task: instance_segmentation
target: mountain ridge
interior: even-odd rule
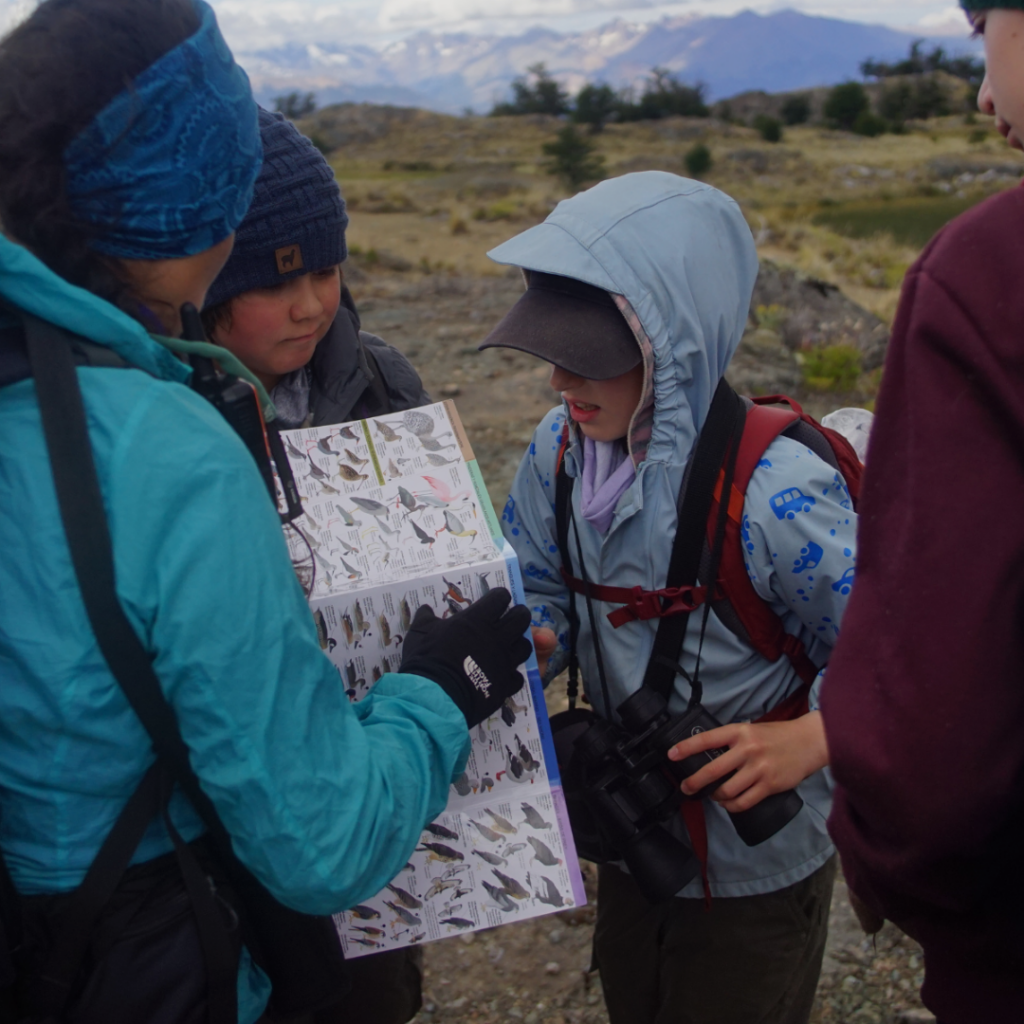
[[[514,36],[420,32],[376,50],[364,44],[346,45],[323,38],[314,45],[286,41],[277,46],[236,52],[262,102],[292,90],[316,92],[318,102],[365,101],[418,106],[442,112],[484,111],[507,96],[511,80],[536,62],[545,62],[549,72],[573,93],[586,81],[605,81],[616,87],[639,85],[654,66],[665,67],[687,82],[703,82],[712,101],[750,90],[781,92],[830,84],[859,76],[858,65],[866,58],[892,60],[904,56],[914,38],[924,38],[926,47],[940,45],[952,52],[980,52],[980,45],[965,38],[917,36],[890,28],[785,10],[765,15],[747,10],[728,17],[692,15],[639,24],[617,19],[591,30],[564,34],[538,25]]]

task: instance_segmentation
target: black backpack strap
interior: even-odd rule
[[[680,492],[677,527],[665,586],[675,587],[693,585],[697,580],[707,523],[716,484],[724,467],[726,477],[722,492],[728,495],[732,480],[732,474],[746,417],[746,408],[742,400],[722,377],[717,388]],[[667,700],[673,690],[690,613],[684,612],[660,620],[643,685],[652,687]],[[716,585],[717,568],[724,530],[724,517],[720,515],[712,554],[711,575],[705,582],[710,598]],[[705,604],[704,625],[712,603],[710,599]],[[694,696],[699,702],[700,696],[695,685]],[[727,502],[722,502],[722,508],[727,512]]]
[[[392,405],[378,362],[371,352],[370,346],[363,344],[360,338],[359,343],[361,355],[366,365],[364,369],[369,377],[369,384],[367,390],[373,395],[378,407],[375,415],[383,415],[392,412]]]
[[[60,1018],[77,983],[96,923],[115,891],[149,825],[159,812],[161,768],[157,762],[150,767],[129,799],[103,843],[80,885],[69,898],[69,903],[61,916],[54,943],[42,967],[30,981],[27,1000],[31,1011],[42,1017]]]
[[[573,480],[566,471],[565,462],[569,426],[567,421],[563,429],[567,432],[561,444],[557,458],[555,496],[556,541],[560,556],[563,573],[572,573],[572,561],[569,546],[569,524],[572,512],[571,506],[573,486]],[[576,600],[576,592],[570,586],[568,590],[569,606],[568,612],[569,634],[569,649],[567,695],[570,710],[575,709],[579,690],[578,640],[580,627],[580,620]]]
[[[215,809],[201,788],[188,760],[188,751],[146,651],[125,614],[116,593],[112,544],[90,442],[85,411],[72,353],[64,332],[51,324],[24,313],[25,335],[61,516],[78,584],[92,629],[109,668],[150,735],[159,758],[171,772],[216,837],[227,838]],[[209,1024],[237,1024],[237,966],[226,931],[222,927],[219,953],[207,965]]]

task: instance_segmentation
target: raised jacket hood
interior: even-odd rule
[[[711,186],[662,171],[646,171],[611,179],[559,204],[546,221],[501,245],[487,254],[496,262],[575,278],[624,297],[636,315],[653,351],[654,418],[646,462],[669,464],[675,471],[668,474],[676,488],[717,386],[743,334],[759,263],[750,230],[735,200]]]

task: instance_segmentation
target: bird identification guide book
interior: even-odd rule
[[[503,538],[472,450],[453,403],[448,401],[379,418],[283,432],[284,445],[303,501],[304,515],[285,528],[292,558],[312,608],[321,645],[336,666],[349,698],[358,702],[386,672],[399,670],[403,639],[419,606],[429,604],[440,618],[455,615],[494,586],[507,587],[518,604],[524,597],[517,557]],[[453,782],[446,811],[423,831],[419,845],[403,870],[381,893],[335,918],[346,956],[351,958],[547,914],[586,902],[561,786],[536,659],[534,655],[522,669],[527,684],[492,717],[472,730],[472,748],[465,771]]]

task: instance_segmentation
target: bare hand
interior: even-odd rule
[[[546,672],[548,662],[557,647],[557,637],[551,628],[532,626],[532,636],[541,676],[543,678]]]
[[[797,719],[783,722],[729,724],[694,736],[674,746],[668,753],[669,760],[680,760],[699,752],[719,747],[729,747],[728,751],[685,780],[681,786],[684,793],[691,795],[732,771],[735,775],[722,784],[712,795],[728,812],[746,811],[769,795],[791,789],[828,763],[828,751],[820,712],[812,712]]]

